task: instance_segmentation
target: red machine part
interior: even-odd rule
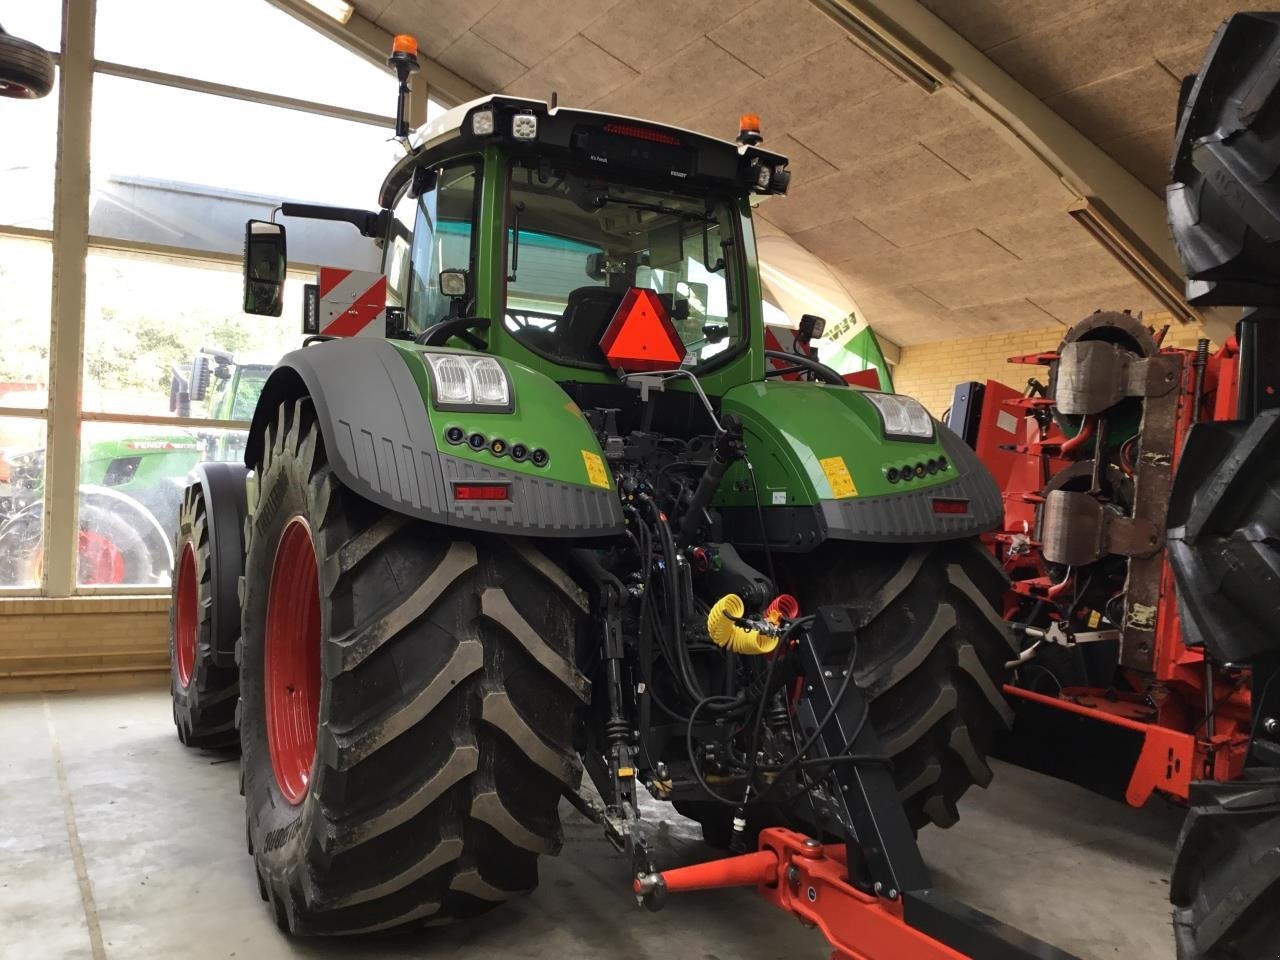
[[[1203,652],[1183,644],[1172,572],[1166,562],[1162,572],[1160,597],[1155,616],[1154,675],[1128,677],[1137,694],[1069,686],[1054,698],[1009,685],[1005,691],[1014,696],[1142,733],[1145,739],[1126,791],[1126,801],[1141,807],[1155,789],[1185,801],[1191,778],[1235,779],[1244,768],[1251,711],[1246,673],[1233,678],[1220,669],[1214,671],[1209,692]],[[1068,439],[1052,424],[1042,428],[1033,413],[1052,404],[1046,397],[1023,396],[1005,385],[988,380],[976,452],[1001,483],[1005,508],[1003,530],[986,536],[1013,580],[1005,616],[1014,616],[1021,598],[1050,600],[1063,596],[1074,583],[1074,573],[1058,581],[1048,575],[1035,538],[1036,512],[1047,480],[1069,465],[1075,456],[1086,455],[1095,425],[1088,419],[1075,437]],[[1199,398],[1194,402],[1195,379],[1190,350],[1165,349],[1162,353],[1183,355],[1181,393],[1173,447],[1174,464],[1195,419],[1214,420],[1235,418],[1238,345],[1233,337],[1207,359]],[[1014,363],[1046,365],[1057,359],[1055,352],[1009,358]],[[1017,441],[1011,444],[1008,417],[1018,414]]]
[[[782,828],[768,828],[761,832],[758,852],[665,871],[662,875],[668,893],[736,886],[757,886],[763,898],[809,925],[819,928],[833,948],[832,960],[966,960],[966,956],[905,923],[901,903],[865,893],[847,883],[844,845],[823,845],[798,833]],[[637,880],[636,893],[642,892]]]

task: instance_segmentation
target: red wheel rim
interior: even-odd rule
[[[198,587],[194,551],[189,542],[184,545],[180,560],[176,589],[175,646],[176,663],[179,682],[184,689],[188,687],[193,675],[196,656],[196,639],[198,596]]]
[[[274,559],[268,593],[264,658],[265,713],[270,757],[279,789],[289,804],[299,804],[307,794],[314,759],[320,694],[320,655],[321,625],[317,565],[310,529],[304,518],[296,517],[288,522],[281,536]]]
[[[107,537],[90,530],[80,530],[78,543],[79,573],[81,584],[121,584],[125,578],[125,563],[123,554],[113,541]]]

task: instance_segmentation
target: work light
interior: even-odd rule
[[[908,397],[892,394],[872,392],[862,393],[877,409],[881,417],[886,437],[892,437],[912,439],[931,439],[934,435],[933,421],[925,408],[917,401]]]
[[[499,361],[492,357],[460,354],[443,354],[425,353],[424,357],[432,376],[434,401],[437,408],[453,410],[464,409],[496,412],[512,409],[512,393],[506,373]]]

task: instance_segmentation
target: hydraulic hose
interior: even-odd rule
[[[714,495],[730,464],[737,457],[737,445],[741,435],[741,422],[733,415],[725,415],[722,419],[723,426],[715,436],[713,457],[693,493],[681,520],[676,542],[682,550],[689,545],[702,521],[703,513]]]
[[[771,653],[778,645],[778,636],[765,634],[758,629],[745,627],[735,622],[743,616],[745,609],[742,599],[735,593],[730,593],[721,598],[711,609],[707,618],[707,628],[709,636],[718,646],[743,655],[758,655]]]

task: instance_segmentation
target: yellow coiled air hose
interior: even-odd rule
[[[759,630],[741,626],[732,620],[741,618],[745,610],[743,600],[736,594],[730,593],[720,599],[711,609],[707,618],[707,629],[711,639],[719,646],[742,655],[759,655],[771,653],[776,647],[778,642],[777,636],[762,634]]]

